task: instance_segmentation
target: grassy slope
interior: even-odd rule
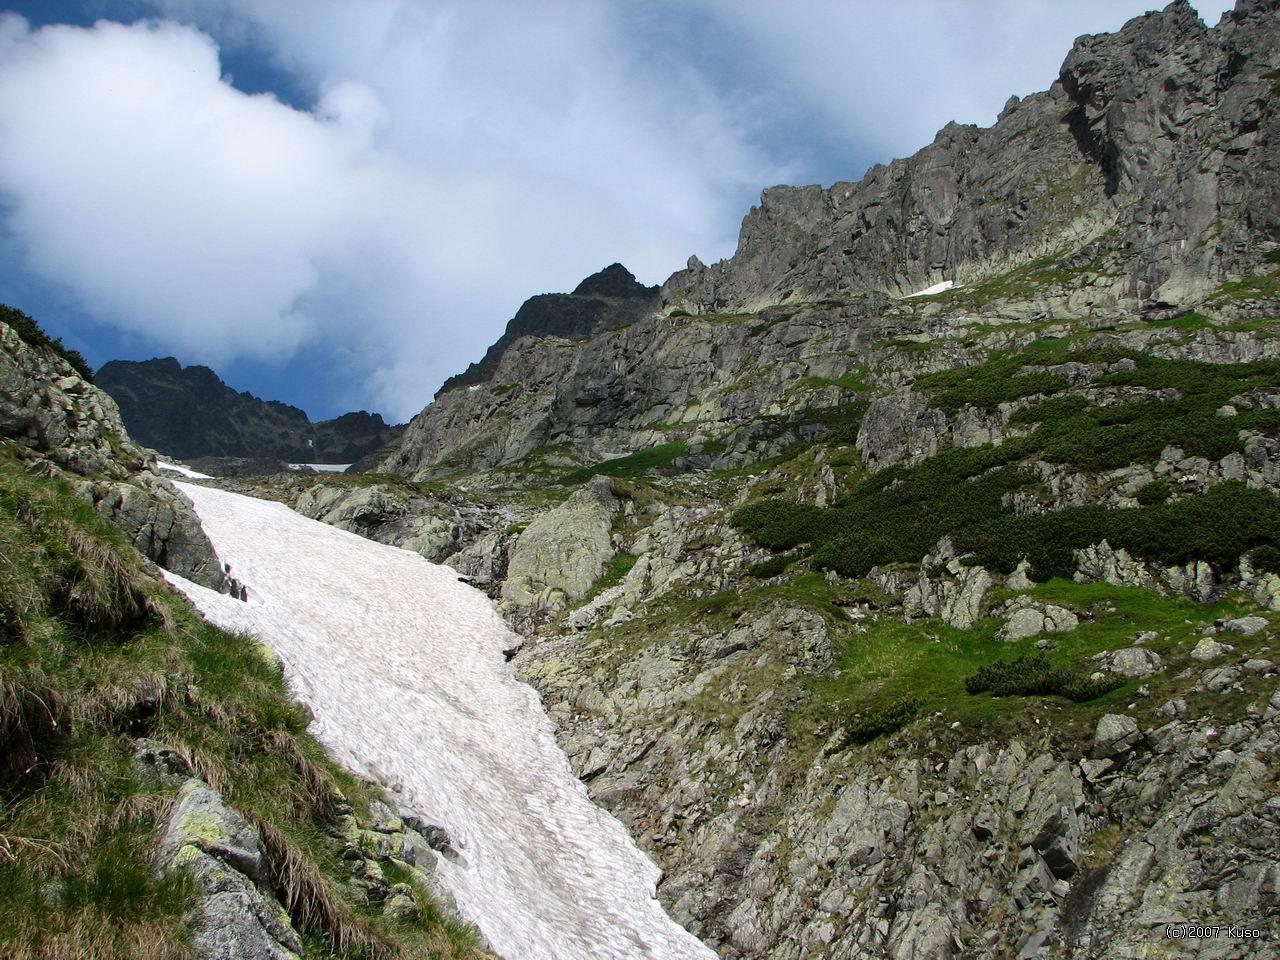
[[[466,957],[474,954],[471,937],[427,904],[418,922],[392,923],[344,897],[338,885],[347,876],[327,827],[344,797],[359,813],[369,800],[367,789],[331,761],[306,730],[306,717],[289,695],[277,664],[255,640],[214,629],[144,567],[122,537],[60,483],[33,476],[18,449],[0,444],[0,953],[7,957],[186,957],[189,953],[182,919],[195,894],[184,878],[156,879],[150,868],[155,825],[164,816],[176,788],[133,764],[134,739],[145,736],[169,746],[264,833],[277,895],[289,908],[311,956]]]

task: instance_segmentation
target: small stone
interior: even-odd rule
[[[1276,666],[1273,661],[1266,659],[1249,659],[1243,665],[1244,671],[1252,673],[1271,673],[1276,670]]]
[[[1205,636],[1197,644],[1190,654],[1192,658],[1203,662],[1215,658],[1232,649],[1229,645],[1224,644]]]
[[[1136,720],[1131,717],[1115,714],[1107,714],[1100,719],[1096,728],[1092,751],[1093,756],[1097,758],[1114,758],[1129,752],[1139,740],[1141,735]]]
[[[1249,616],[1228,620],[1222,625],[1225,629],[1242,636],[1253,636],[1267,628],[1269,624],[1265,618],[1258,616]]]

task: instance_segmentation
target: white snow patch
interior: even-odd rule
[[[558,745],[536,691],[517,680],[501,652],[517,642],[486,596],[458,581],[456,572],[405,550],[389,547],[302,517],[283,505],[180,482],[213,545],[248,590],[247,603],[218,593],[166,572],[165,576],[219,627],[254,633],[280,656],[293,691],[315,711],[313,731],[339,761],[388,785],[402,806],[445,828],[462,855],[457,864],[438,856],[437,876],[497,951],[509,960],[579,960],[651,958],[714,960],[713,952],[668,917],[654,897],[660,870],[638,850],[620,822],[592,804]]]
[[[208,475],[198,472],[186,467],[161,461],[157,461],[157,467],[163,470],[171,471],[191,479],[214,479]]]
[[[331,473],[343,473],[353,465],[349,463],[347,464],[289,463],[288,468],[295,470],[304,468],[309,468],[318,472]]]
[[[945,280],[908,295],[907,298],[932,295],[944,292],[951,289],[956,286],[955,282],[951,280]]]

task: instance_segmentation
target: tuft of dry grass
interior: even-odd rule
[[[320,932],[325,936],[334,952],[340,955],[354,954],[369,957],[373,960],[399,960],[403,955],[397,945],[356,915],[330,882],[326,879],[314,860],[273,824],[261,818],[253,817],[262,838],[271,884],[298,930]]]
[[[33,772],[39,763],[44,746],[68,733],[67,712],[63,694],[56,682],[39,664],[29,664],[22,669],[0,664],[0,784],[24,777]]]
[[[298,813],[312,816],[322,822],[332,822],[338,815],[343,798],[334,781],[326,769],[309,757],[295,735],[284,729],[274,729],[265,735],[264,747],[284,760],[296,772],[298,781],[296,795],[303,809]]]
[[[141,920],[122,924],[114,917],[93,911],[82,911],[64,928],[51,932],[41,926],[11,931],[11,939],[5,943],[5,960],[147,960],[192,960],[193,955],[189,945],[174,936],[172,929],[161,921]]]

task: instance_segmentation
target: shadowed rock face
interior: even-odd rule
[[[208,457],[272,458],[276,460],[350,464],[384,447],[399,435],[399,428],[387,425],[379,415],[362,411],[349,413],[332,420],[312,423],[303,410],[283,403],[263,400],[227,386],[208,366],[183,367],[172,357],[141,361],[110,361],[97,373],[97,383],[115,399],[128,430],[140,443],[184,460]]]
[[[491,379],[506,351],[521,338],[559,337],[571,340],[583,340],[603,331],[624,327],[641,318],[656,306],[658,288],[643,286],[622,264],[614,263],[582,281],[571,294],[556,293],[537,295],[525,301],[507,327],[502,337],[490,347],[480,362],[471,364],[466,371],[446,380],[436,397],[460,387],[479,383]]]

